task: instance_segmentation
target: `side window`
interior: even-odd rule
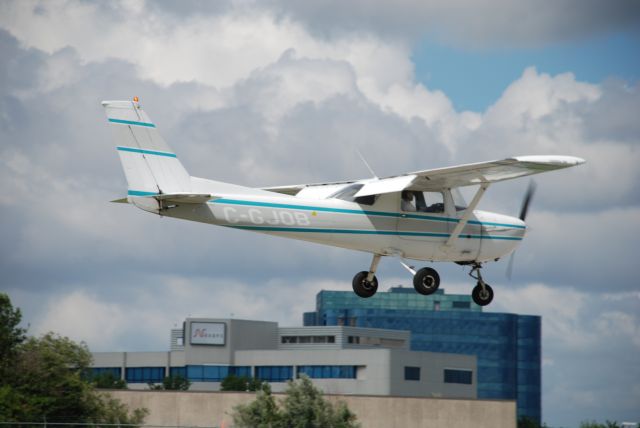
[[[407,191],[403,191],[401,197],[401,207],[403,211],[429,212],[430,213],[444,213],[444,198],[442,192],[427,192]]]
[[[424,205],[423,209],[417,209],[420,211],[434,213],[444,213],[444,198],[442,192],[422,192],[423,197]]]

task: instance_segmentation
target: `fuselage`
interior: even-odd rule
[[[498,259],[512,252],[522,240],[526,231],[526,225],[520,219],[499,214],[475,210],[458,238],[449,246],[446,242],[464,214],[465,209],[456,209],[450,197],[444,197],[445,210],[441,213],[408,212],[402,211],[399,193],[380,194],[370,206],[329,197],[321,198],[310,194],[293,196],[218,182],[209,182],[214,185],[219,196],[205,204],[176,206],[162,212],[162,215],[218,225],[383,255],[394,255],[410,259],[430,261],[479,262]],[[200,187],[208,187],[209,180],[195,179],[200,181]]]

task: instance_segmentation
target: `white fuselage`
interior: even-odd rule
[[[308,196],[293,196],[194,178],[194,183],[204,191],[214,186],[219,196],[205,204],[184,204],[162,211],[162,215],[269,234],[273,235],[384,255],[394,255],[410,259],[430,261],[481,262],[498,259],[512,252],[522,240],[526,231],[525,222],[513,217],[475,210],[457,240],[447,246],[450,235],[464,214],[464,210],[456,211],[450,197],[445,197],[445,211],[441,213],[402,212],[399,193],[381,194],[371,206],[333,198],[320,198]]]

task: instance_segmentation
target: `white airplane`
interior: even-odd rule
[[[424,295],[433,294],[441,284],[438,273],[431,266],[416,270],[402,259],[453,262],[470,267],[469,275],[477,281],[472,293],[474,303],[483,306],[489,304],[494,296],[493,289],[481,278],[482,263],[497,260],[513,252],[523,239],[527,228],[524,221],[531,196],[528,191],[519,218],[477,210],[477,205],[491,183],[583,164],[583,159],[566,156],[522,156],[492,161],[413,172],[396,176],[340,182],[308,184],[263,188],[252,188],[190,176],[176,155],[168,146],[135,97],[132,101],[102,101],[111,126],[128,185],[127,197],[113,202],[130,203],[143,210],[159,215],[258,232],[371,253],[373,258],[369,269],[356,274],[352,282],[354,293],[363,298],[374,296],[379,285],[375,275],[381,256],[395,256],[412,275],[415,290]],[[460,195],[458,187],[479,186],[468,206]]]

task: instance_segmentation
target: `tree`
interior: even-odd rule
[[[102,389],[127,389],[127,385],[125,381],[115,376],[113,373],[108,372],[95,375],[90,377],[91,382],[95,388]]]
[[[518,425],[517,423],[518,428],[547,428],[547,427],[546,423],[541,424],[532,418],[527,416],[521,416],[518,420]]]
[[[249,404],[236,406],[232,415],[234,424],[237,428],[277,428],[284,427],[283,416],[272,394],[268,383],[264,383],[256,395],[256,399]]]
[[[237,376],[233,374],[229,374],[221,383],[221,391],[238,391],[245,392],[249,391],[253,392],[261,390],[263,382],[257,378],[245,376]]]
[[[256,400],[246,405],[241,405],[234,408],[233,420],[236,427],[261,427],[265,428],[304,427],[320,427],[347,428],[358,427],[355,414],[351,412],[343,402],[334,405],[324,399],[322,392],[314,386],[308,376],[303,376],[295,381],[290,381],[288,387],[285,392],[286,396],[280,408],[272,395],[268,384],[264,384],[262,388],[257,394]]]
[[[149,383],[148,385],[150,390],[176,390],[185,391],[189,389],[191,383],[188,379],[181,375],[175,374],[176,375],[171,375],[164,378],[162,383],[158,384]]]
[[[21,312],[19,308],[13,309],[11,302],[7,294],[0,292],[0,386],[4,386],[16,360],[17,352],[17,348],[26,338],[26,330],[17,326],[21,323]]]
[[[148,412],[144,409],[137,409],[132,412],[121,402],[99,393],[85,376],[91,366],[91,355],[85,343],[78,344],[65,337],[48,333],[39,338],[31,337],[25,339],[25,331],[17,327],[20,320],[20,309],[14,310],[7,295],[0,293],[0,315],[3,323],[0,327],[2,346],[2,365],[6,371],[0,382],[0,421],[11,422],[47,421],[93,423],[112,421],[123,423],[140,424]]]
[[[608,420],[603,424],[599,423],[595,421],[585,421],[581,422],[580,427],[581,428],[620,428],[620,426],[617,422]]]

